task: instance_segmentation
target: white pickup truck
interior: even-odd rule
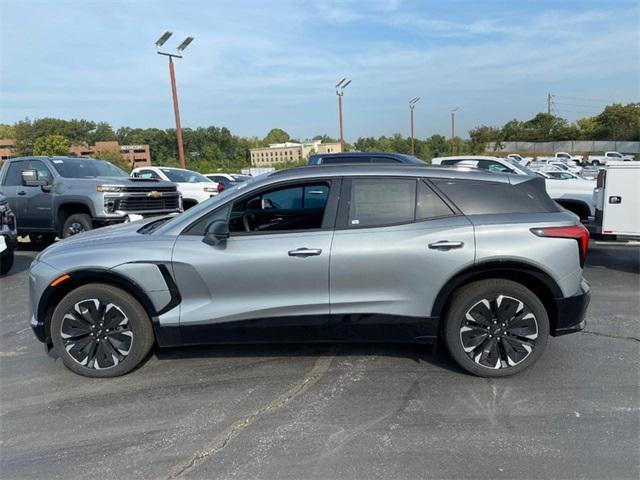
[[[538,156],[535,160],[540,161],[553,160],[565,162],[566,164],[574,166],[583,163],[583,156],[579,155],[572,155],[566,152],[556,152],[553,157],[547,156]]]
[[[593,201],[594,182],[575,179],[560,179],[550,178],[546,175],[535,172],[527,167],[520,164],[516,161],[508,158],[502,158],[487,156],[455,156],[453,157],[438,157],[432,159],[432,165],[452,165],[465,166],[498,173],[508,173],[521,175],[540,176],[544,177],[547,192],[551,198],[568,210],[578,215],[583,222],[587,222],[589,218],[595,216],[595,207]]]
[[[532,157],[524,157],[519,154],[512,154],[507,154],[507,158],[514,160],[521,164],[526,166],[535,159]]]
[[[608,151],[603,153],[605,155],[588,155],[588,162],[592,165],[606,165],[610,161],[634,161],[634,155],[627,155],[614,151]]]

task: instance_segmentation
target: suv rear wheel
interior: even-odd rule
[[[137,366],[148,354],[154,342],[153,330],[149,317],[138,301],[128,293],[118,288],[103,284],[90,284],[78,288],[66,295],[54,310],[51,322],[51,337],[55,348],[66,367],[78,374],[90,377],[113,377],[125,374]]]
[[[450,354],[462,368],[476,375],[486,377],[499,377],[515,374],[525,369],[537,361],[542,354],[547,344],[549,332],[549,321],[545,308],[537,296],[523,285],[509,280],[492,279],[474,282],[461,288],[454,293],[450,307],[446,316],[445,331],[445,341]]]

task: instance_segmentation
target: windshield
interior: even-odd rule
[[[226,201],[228,197],[229,197],[239,190],[249,187],[256,179],[256,177],[251,177],[244,182],[237,183],[234,185],[226,188],[217,195],[210,198],[189,209],[186,214],[195,219],[204,213],[211,211]],[[158,226],[165,226],[163,225],[171,226],[177,218],[181,220],[185,212],[169,219],[171,220]]]
[[[106,161],[97,159],[75,158],[54,158],[51,161],[57,171],[62,177],[69,178],[85,178],[108,177],[128,177],[124,171],[112,164]]]
[[[516,161],[511,158],[507,158],[504,160],[506,160],[516,167],[518,169],[525,173],[525,174],[530,176],[534,176],[538,175],[534,171],[520,163]]]
[[[190,183],[211,182],[211,180],[204,176],[199,173],[187,170],[183,170],[164,168],[159,169],[167,176],[170,181],[178,183]]]

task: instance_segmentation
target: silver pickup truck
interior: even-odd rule
[[[126,173],[111,163],[97,159],[73,157],[22,157],[6,160],[0,171],[0,189],[12,206],[16,216],[18,235],[34,235],[49,244],[57,236],[63,238],[98,227],[128,221],[132,215],[146,217],[183,211],[181,196],[173,183],[151,179],[130,178]]]

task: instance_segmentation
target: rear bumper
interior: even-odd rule
[[[579,294],[569,297],[555,299],[557,318],[555,325],[552,329],[551,336],[559,336],[580,331],[584,329],[586,325],[585,314],[591,298],[591,286],[583,279],[581,285],[581,290]]]

